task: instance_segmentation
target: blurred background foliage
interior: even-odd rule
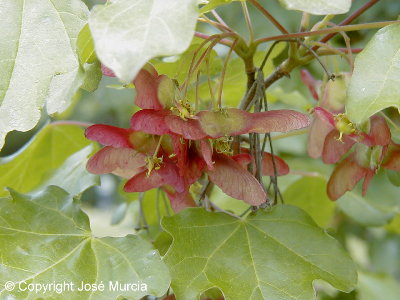
[[[301,207],[309,213],[317,223],[342,242],[359,266],[359,284],[357,290],[349,294],[340,293],[322,283],[316,283],[319,299],[376,299],[396,300],[400,298],[400,187],[390,184],[387,175],[381,172],[372,182],[365,199],[349,196],[336,203],[329,202],[325,192],[327,182],[333,166],[324,165],[321,161],[309,158],[306,153],[307,134],[274,140],[275,151],[287,161],[291,169],[291,174],[278,180],[285,202]],[[159,218],[173,213],[164,195],[155,190],[145,193],[142,198],[137,194],[127,194],[122,191],[123,182],[113,175],[101,176],[101,186],[93,187],[82,193],[81,198],[91,218],[93,230],[97,235],[123,235],[139,229],[139,234],[155,242],[159,249],[166,248],[171,241],[160,232]],[[12,132],[7,137],[5,146],[0,153],[0,157],[7,157],[20,149],[50,121],[67,119],[92,123],[101,123],[128,128],[130,118],[136,109],[133,104],[135,93],[134,88],[123,88],[116,78],[103,77],[97,90],[92,93],[81,90],[75,96],[73,104],[65,113],[48,118],[44,113],[40,123],[30,132]],[[289,78],[284,78],[270,88],[267,94],[272,109],[289,108],[305,112],[316,104],[299,78],[299,70],[295,70]],[[226,106],[236,106],[245,92],[246,78],[242,61],[233,55],[228,65],[223,92],[223,101]],[[194,50],[203,41],[194,39],[190,48],[179,57],[159,59],[152,61],[160,73],[167,74],[182,83]],[[397,19],[400,8],[400,0],[385,0],[378,3],[359,18],[357,22],[370,22]],[[229,5],[218,7],[218,11],[226,23],[247,38],[246,26],[239,1]],[[286,11],[280,7],[277,1],[267,1],[268,10],[291,32],[298,32],[301,14],[293,11]],[[220,73],[228,48],[218,45],[211,56],[209,69],[202,65],[204,73],[209,73],[214,91],[218,88]],[[256,38],[281,34],[249,3],[250,12]],[[230,198],[216,188],[211,196],[213,201],[222,208],[239,214],[247,209],[247,204]],[[283,42],[273,53],[263,72],[267,75],[288,55]],[[348,32],[353,47],[363,47],[376,31]],[[348,71],[349,67],[343,59],[336,57],[323,57],[324,61],[331,72]],[[205,106],[209,103],[210,95],[207,76],[200,79],[199,96]],[[322,79],[323,72],[319,64],[313,63],[306,67],[317,79]],[[256,55],[256,65],[260,64],[268,45],[262,45]],[[199,24],[198,31],[210,34],[216,33],[215,29],[205,24]],[[335,46],[345,47],[343,39],[338,35],[331,41]],[[365,1],[353,1],[352,11],[363,5]],[[104,1],[85,0],[89,8]],[[338,23],[344,18],[338,15],[332,21]],[[321,18],[313,16],[310,24],[317,22]],[[189,93],[189,98],[194,99],[194,88]],[[397,174],[389,174],[395,183]]]

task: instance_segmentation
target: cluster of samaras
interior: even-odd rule
[[[308,148],[309,155],[314,158],[322,157],[323,163],[332,164],[338,163],[329,180],[327,190],[329,196],[332,200],[336,200],[346,192],[352,190],[360,180],[364,178],[362,189],[364,196],[372,178],[381,167],[389,170],[400,171],[400,146],[392,141],[390,130],[384,117],[377,115],[372,116],[368,121],[358,126],[349,121],[344,113],[344,101],[346,96],[347,82],[349,78],[348,73],[337,76],[335,81],[331,81],[323,84],[313,79],[309,73],[303,70],[301,74],[303,81],[309,88],[313,96],[318,102],[318,106],[314,108],[315,118],[310,129]],[[317,92],[318,86],[322,87],[320,93]]]
[[[132,115],[130,128],[121,128],[100,124],[89,127],[85,133],[88,138],[106,146],[90,158],[87,167],[89,171],[96,174],[113,173],[128,179],[123,189],[128,192],[142,192],[155,188],[162,188],[169,197],[172,207],[177,211],[187,206],[195,205],[190,188],[195,183],[205,176],[230,196],[244,201],[252,205],[260,205],[266,201],[267,196],[262,186],[248,167],[255,163],[247,148],[236,147],[236,151],[232,150],[233,137],[249,133],[285,132],[309,126],[310,122],[306,115],[290,110],[281,110],[253,113],[231,108],[225,109],[196,111],[186,99],[182,99],[177,83],[164,75],[159,75],[152,66],[146,65],[139,73],[133,82],[136,88],[135,104],[142,109]],[[272,165],[272,154],[265,152],[262,156],[262,175],[269,176],[287,174],[289,170],[287,165],[281,158],[274,156],[277,175]],[[103,69],[105,75],[113,75],[109,70]]]

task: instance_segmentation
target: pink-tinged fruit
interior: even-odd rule
[[[332,200],[336,200],[342,196],[345,192],[353,190],[356,185],[360,180],[366,176],[368,169],[362,167],[358,165],[353,156],[351,155],[340,163],[337,166],[333,172],[328,182],[327,189],[328,196]]]
[[[127,148],[132,147],[129,141],[129,137],[133,130],[113,126],[109,125],[97,124],[91,126],[86,129],[85,134],[86,137],[91,140],[96,141],[106,146],[112,146],[118,148],[122,147]]]
[[[317,88],[320,84],[320,82],[314,79],[310,72],[307,70],[304,69],[300,70],[300,77],[303,83],[306,85],[314,99],[317,101],[319,100],[319,96],[317,92]]]
[[[145,155],[134,150],[129,148],[116,148],[108,146],[102,149],[90,158],[87,164],[87,170],[94,174],[102,174],[111,173],[125,178],[129,178],[144,170],[145,166]]]
[[[215,163],[213,171],[207,171],[210,180],[218,186],[224,192],[231,197],[242,200],[251,205],[259,205],[265,202],[267,198],[265,191],[261,185],[252,174],[245,170],[241,165],[231,158],[222,154],[215,154],[214,159]]]
[[[213,138],[217,138],[225,136],[234,136],[247,133],[258,133],[281,132],[286,132],[291,130],[300,129],[309,126],[310,120],[306,115],[292,110],[277,110],[255,113],[251,113],[238,109],[232,108],[216,112],[208,111],[202,111],[197,114],[202,129],[207,135]]]
[[[161,167],[157,170],[152,170],[150,174],[146,171],[138,174],[133,177],[125,183],[124,190],[127,192],[143,192],[166,185],[172,186],[179,193],[185,192],[185,186],[184,179],[179,175],[179,171],[175,164],[164,162]]]

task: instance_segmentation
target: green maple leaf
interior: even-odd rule
[[[164,218],[162,222],[163,227],[173,238],[173,243],[164,258],[165,263],[169,266],[172,278],[172,287],[177,299],[197,299],[201,293],[213,287],[219,288],[227,300],[232,299],[300,299],[309,300],[314,298],[315,294],[311,283],[318,278],[329,283],[337,289],[348,292],[354,288],[357,280],[356,269],[351,259],[338,242],[317,226],[313,220],[300,209],[292,206],[278,206],[269,211],[261,211],[242,220],[220,213],[211,213],[198,208],[188,209],[177,215]]]
[[[55,186],[51,186],[33,196],[26,196],[11,190],[11,197],[0,199],[0,299],[7,299],[117,299],[120,295],[132,299],[139,299],[146,295],[162,296],[168,289],[170,281],[168,271],[156,250],[146,241],[138,236],[131,235],[117,238],[109,237],[99,238],[93,237],[90,229],[88,217],[80,210],[78,204],[67,192]],[[22,282],[23,289],[29,284],[74,283],[75,289],[63,290],[61,295],[53,290],[46,293],[24,290],[19,290],[18,285]],[[146,289],[122,291],[118,289],[112,290],[109,284],[110,280],[113,284],[120,283],[138,283],[147,285]],[[77,291],[82,282],[89,284],[105,284],[104,291]],[[12,282],[16,285],[12,291],[8,291],[6,285],[8,281]]]

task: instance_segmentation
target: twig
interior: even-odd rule
[[[309,36],[321,35],[331,33],[338,33],[341,31],[356,31],[360,30],[380,28],[391,25],[396,24],[400,24],[400,21],[386,21],[382,22],[376,22],[360,24],[353,25],[337,26],[323,29],[315,31],[301,32],[281,35],[268,37],[259,39],[254,41],[256,45],[267,42],[271,41],[284,40],[292,39],[301,38]]]

